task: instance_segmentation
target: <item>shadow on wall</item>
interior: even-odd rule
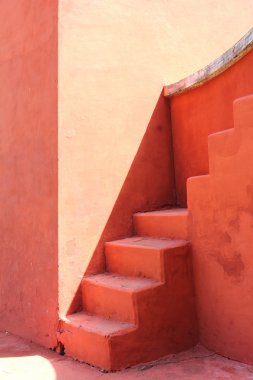
[[[180,207],[186,207],[187,203],[186,186],[186,182],[189,177],[207,174],[209,170],[208,159],[208,135],[227,129],[233,128],[233,112],[232,105],[234,100],[245,95],[249,95],[253,93],[253,82],[252,78],[253,62],[253,49],[251,51],[221,74],[217,76],[203,85],[192,90],[171,98],[171,116],[173,128],[173,138],[177,194]]]
[[[175,205],[176,201],[172,144],[170,117],[170,106],[169,101],[165,99],[162,92],[160,95],[144,136],[117,199],[94,252],[85,274],[93,274],[105,271],[104,242],[111,241],[133,235],[132,215],[139,211],[147,211]],[[67,314],[71,314],[82,309],[81,292],[81,282],[68,310]]]

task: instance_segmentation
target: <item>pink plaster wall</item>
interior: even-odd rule
[[[0,246],[0,330],[7,331],[23,336],[48,346],[55,345],[55,330],[57,319],[58,278],[57,269],[57,0],[13,0],[0,2],[0,110],[1,130],[0,153],[0,229],[1,233]]]

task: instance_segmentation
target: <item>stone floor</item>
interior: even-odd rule
[[[81,364],[67,357],[59,355],[36,345],[23,340],[7,333],[0,333],[0,380],[7,380],[98,380],[122,380],[126,379],[151,380],[214,380],[241,379],[239,380],[253,379],[253,366],[249,366],[238,362],[227,359],[207,350],[200,346],[180,354],[168,356],[160,360],[144,365],[140,365],[130,369],[119,372],[111,373],[104,373],[97,369],[85,364]]]

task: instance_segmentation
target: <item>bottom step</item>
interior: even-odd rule
[[[60,328],[58,334],[58,340],[64,345],[66,354],[74,358],[108,370],[112,369],[110,354],[110,343],[113,337],[119,337],[135,331],[136,327],[129,323],[107,319],[95,315],[91,315],[84,312],[80,312],[63,318],[60,322]]]

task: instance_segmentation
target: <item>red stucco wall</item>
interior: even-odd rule
[[[7,331],[23,336],[48,346],[55,345],[55,326],[57,319],[57,160],[57,0],[15,0],[0,2],[0,110],[1,132],[0,155],[0,232],[0,330]]]
[[[194,269],[196,288],[200,341],[207,347],[228,357],[253,364],[253,358],[252,344],[253,338],[253,258],[252,254],[253,246],[253,149],[253,95],[239,100],[234,103],[234,129],[212,135],[209,139],[209,152],[210,174],[206,176],[194,177],[188,180],[188,201],[192,225],[192,238]]]
[[[207,143],[209,134],[229,128],[233,128],[233,110],[232,105],[234,100],[239,97],[253,93],[253,81],[252,77],[253,63],[253,50],[233,66],[220,75],[200,87],[180,95],[174,96],[171,100],[171,111],[173,134],[173,141],[175,161],[176,185],[177,189],[178,203],[182,206],[186,206],[186,181],[188,177],[204,174],[208,173],[208,158]]]

